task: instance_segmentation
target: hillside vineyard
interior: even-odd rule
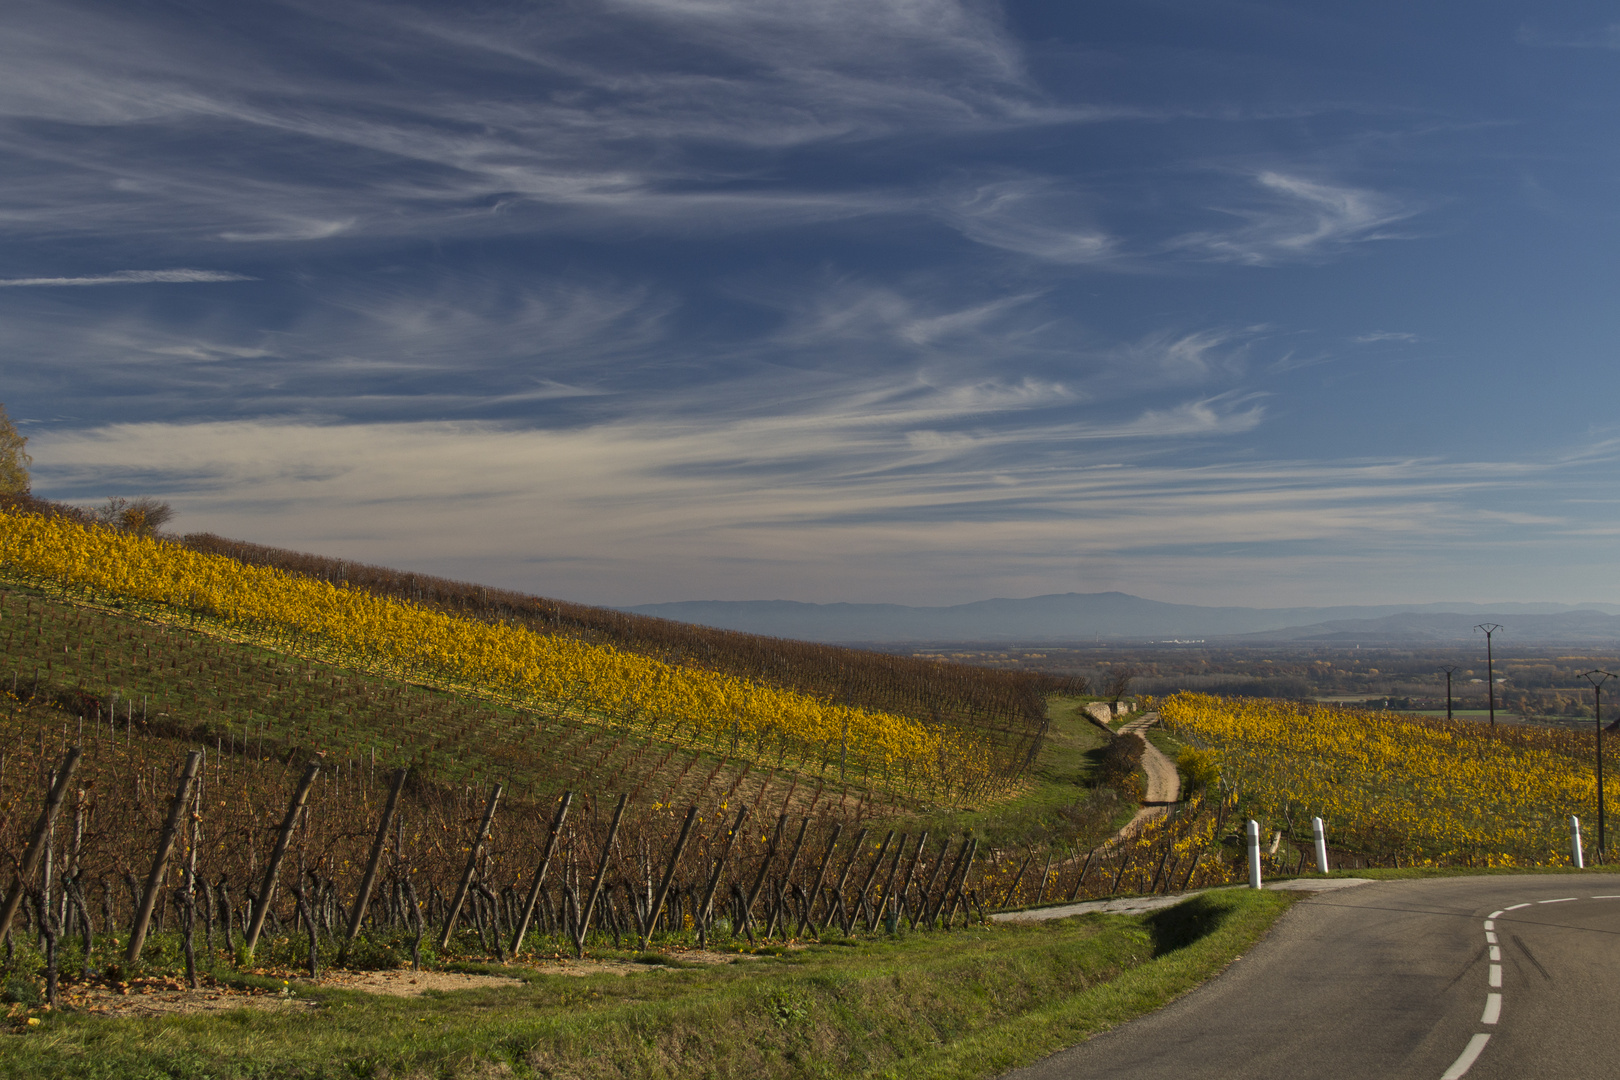
[[[559,720],[622,727],[646,737],[684,745],[697,745],[817,773],[858,771],[867,783],[905,797],[943,803],[997,797],[1029,756],[1016,730],[926,720],[832,701],[755,679],[659,659],[510,622],[469,619],[378,593],[185,548],[163,540],[87,525],[62,515],[0,514],[0,566],[16,580],[94,598],[138,605],[149,616],[211,627],[271,649],[349,664],[364,670],[484,695]]]

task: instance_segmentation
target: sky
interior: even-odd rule
[[[10,0],[0,11],[0,400],[30,440],[35,494],[82,504],[149,494],[174,505],[174,529],[221,534],[599,604],[756,599],[951,604],[987,598],[1120,590],[1164,601],[1255,606],[1462,601],[1620,602],[1616,340],[1620,340],[1620,22],[1610,4],[982,2],[951,0],[561,0],[539,3],[100,3]]]

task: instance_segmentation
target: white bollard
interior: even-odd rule
[[[1581,837],[1580,822],[1578,816],[1571,816],[1569,820],[1571,831],[1571,846],[1573,865],[1577,868],[1584,868],[1583,850]]]
[[[1324,874],[1329,871],[1325,837],[1325,826],[1322,818],[1318,816],[1312,818],[1312,823],[1318,871]]]
[[[1261,861],[1260,852],[1260,829],[1257,821],[1250,819],[1247,824],[1247,841],[1249,861],[1249,884],[1252,889],[1262,889]]]

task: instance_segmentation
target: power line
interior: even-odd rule
[[[1494,727],[1495,697],[1494,689],[1495,685],[1492,652],[1492,635],[1503,628],[1501,624],[1489,623],[1476,625],[1474,629],[1485,633],[1487,640],[1488,677],[1487,680],[1490,724]]]

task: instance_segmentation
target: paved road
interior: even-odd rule
[[[1194,1080],[1198,1078],[1440,1080],[1577,1080],[1620,1077],[1620,874],[1476,877],[1376,883],[1319,895],[1297,905],[1264,940],[1219,977],[1167,1008],[1007,1076],[1004,1080]]]

